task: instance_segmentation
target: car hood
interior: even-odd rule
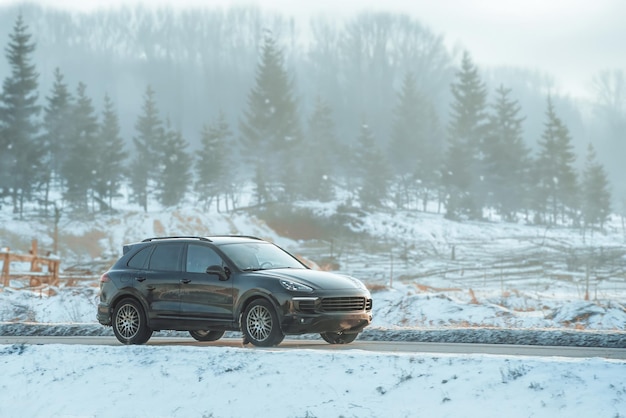
[[[363,284],[358,280],[349,276],[317,270],[299,269],[270,269],[255,272],[264,276],[273,277],[279,279],[293,280],[310,286],[316,289],[332,290],[349,289],[357,289],[366,290]]]

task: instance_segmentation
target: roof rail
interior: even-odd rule
[[[211,242],[211,240],[205,237],[193,236],[167,236],[163,237],[154,237],[145,239],[140,242],[148,242],[156,240],[173,239],[197,239],[203,241]]]
[[[245,238],[263,241],[263,239],[255,236],[247,235],[238,235],[234,234],[236,235],[210,235],[213,237],[226,237],[241,238]]]

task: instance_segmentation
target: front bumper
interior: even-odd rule
[[[307,296],[301,296],[287,295],[282,301],[282,308],[281,328],[284,334],[298,334],[332,332],[359,333],[372,322],[372,301],[370,295],[356,290],[355,291],[337,296],[336,292]]]
[[[371,312],[360,312],[356,313],[319,313],[313,314],[295,313],[291,313],[282,318],[281,326],[283,333],[288,334],[321,333],[324,332],[336,332],[357,333],[363,330],[367,326],[371,324],[372,318]]]

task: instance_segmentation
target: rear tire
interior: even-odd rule
[[[140,303],[136,299],[127,298],[119,302],[116,306],[113,313],[113,321],[112,325],[115,336],[122,344],[129,345],[138,345],[146,343],[152,335],[153,330],[148,327],[145,313]]]
[[[241,329],[244,335],[244,340],[249,342],[256,346],[265,347],[269,347],[277,345],[284,339],[284,334],[282,333],[276,312],[272,304],[268,301],[264,299],[256,299],[250,303],[244,312],[241,318]]]
[[[354,341],[357,337],[359,333],[353,333],[331,332],[325,332],[320,334],[323,339],[330,344],[348,344]]]
[[[195,340],[200,341],[216,341],[220,339],[224,335],[225,331],[198,330],[193,330],[188,332]]]

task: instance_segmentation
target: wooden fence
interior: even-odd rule
[[[5,287],[9,286],[11,278],[29,278],[31,287],[46,283],[53,286],[59,286],[59,269],[60,259],[53,257],[38,255],[38,245],[37,240],[32,240],[31,249],[28,254],[11,253],[10,248],[0,249],[0,259],[3,263],[0,277],[0,281]],[[20,270],[11,271],[11,264],[15,262],[30,263],[30,268],[28,271]],[[43,267],[47,267],[44,271]]]

